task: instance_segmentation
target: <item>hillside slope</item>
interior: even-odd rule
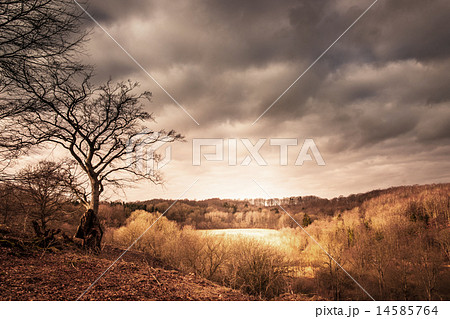
[[[0,300],[75,300],[120,254],[122,250],[106,247],[99,256],[86,255],[77,250],[65,251],[26,251],[16,248],[0,247]],[[193,275],[184,275],[175,270],[165,269],[156,261],[141,253],[130,251],[108,272],[82,300],[252,300],[253,298],[238,291],[215,284],[207,280]]]

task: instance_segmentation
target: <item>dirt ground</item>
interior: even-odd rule
[[[122,250],[110,247],[105,247],[100,255],[89,255],[76,249],[64,250],[25,250],[14,247],[0,247],[0,300],[76,300],[90,285],[99,275],[103,273],[120,254]],[[220,286],[193,274],[184,275],[141,253],[130,251],[107,272],[81,300],[253,300],[254,298],[232,289]]]

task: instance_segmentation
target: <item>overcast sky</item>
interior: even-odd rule
[[[157,119],[156,127],[177,130],[186,137],[186,143],[172,144],[172,161],[162,169],[166,182],[164,187],[143,183],[128,191],[125,200],[142,200],[152,198],[178,198],[197,177],[199,181],[182,197],[197,199],[216,197],[227,198],[268,197],[251,179],[255,180],[273,197],[298,196],[312,194],[324,197],[332,197],[399,185],[450,182],[450,2],[446,0],[379,0],[256,124],[252,124],[314,61],[372,4],[374,0],[286,1],[199,0],[189,1],[139,0],[118,1],[91,0],[87,10],[201,125],[196,124],[126,53],[93,22],[85,22],[93,30],[87,48],[89,62],[95,64],[98,81],[110,78],[116,81],[129,79],[141,82],[141,89],[151,91],[154,99],[147,106]],[[192,142],[194,138],[238,138],[238,166],[228,166],[227,140],[225,144],[225,160],[217,162],[202,161],[200,166],[192,166]],[[293,165],[306,137],[314,140],[326,164],[320,167],[315,161],[306,162],[301,166]],[[254,160],[247,166],[239,165],[248,154],[241,141],[245,137],[254,144],[261,138],[267,139],[260,153],[269,165],[259,167]],[[287,166],[279,166],[279,146],[270,146],[270,138],[298,138],[299,146],[289,146],[289,161]]]

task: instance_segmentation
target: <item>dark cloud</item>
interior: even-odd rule
[[[100,1],[96,0],[79,1],[84,7],[100,24],[110,24],[136,17],[140,18],[151,17],[154,11],[155,7],[154,1],[130,0],[125,1],[117,0]],[[94,22],[87,19],[87,23],[91,25]]]
[[[123,24],[126,20],[137,20],[144,21],[157,32],[157,39],[148,37],[149,45],[161,40],[155,49],[167,55],[158,57],[164,63],[204,63],[224,67],[241,67],[263,66],[278,61],[312,59],[316,57],[348,27],[373,1],[346,1],[338,2],[330,0],[318,1],[314,0],[300,1],[287,0],[277,1],[186,1],[99,1],[90,1],[89,10],[99,22]],[[375,62],[407,59],[430,60],[449,56],[450,48],[450,28],[446,28],[450,17],[450,2],[443,0],[424,1],[420,0],[398,0],[396,1],[379,1],[336,46],[325,59],[333,66],[344,63],[362,61]],[[133,31],[146,33],[146,25]]]
[[[273,135],[316,138],[322,142],[321,150],[328,155],[352,154],[347,160],[358,162],[381,153],[395,154],[397,163],[411,156],[411,149],[421,146],[423,152],[442,152],[438,161],[450,153],[446,146],[450,139],[450,92],[448,88],[450,61],[450,2],[446,0],[412,0],[378,1],[352,29],[252,127],[251,123],[374,1],[262,0],[258,1],[220,0],[170,1],[108,1],[92,0],[88,9],[109,31],[201,124],[198,128],[125,54],[121,49],[97,28],[89,45],[90,61],[96,64],[99,75],[116,79],[132,78],[142,82],[142,88],[153,91],[154,99],[149,106],[159,117],[159,124],[181,129],[188,138],[243,134],[255,137]]]

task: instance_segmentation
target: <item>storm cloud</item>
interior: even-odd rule
[[[87,48],[89,62],[95,64],[99,81],[111,77],[115,80],[139,80],[142,89],[153,91],[154,99],[148,107],[157,117],[157,125],[182,131],[188,141],[174,150],[173,161],[166,170],[167,188],[155,195],[144,188],[130,196],[132,200],[156,196],[175,197],[194,176],[204,173],[204,184],[213,184],[218,195],[197,189],[192,197],[247,197],[247,192],[233,191],[229,186],[235,173],[226,164],[192,169],[190,139],[202,137],[229,137],[257,139],[275,137],[314,138],[327,163],[325,167],[308,166],[264,169],[252,166],[238,171],[243,176],[262,176],[278,197],[311,193],[329,197],[400,184],[428,183],[449,181],[450,131],[450,2],[445,0],[379,0],[253,127],[252,124],[293,81],[371,5],[373,1],[262,0],[258,1],[217,0],[169,1],[158,0],[140,1],[109,1],[91,0],[86,9],[122,46],[176,98],[201,125],[196,125],[99,27],[87,18],[85,27],[93,29]],[[220,194],[222,188],[231,190]]]

